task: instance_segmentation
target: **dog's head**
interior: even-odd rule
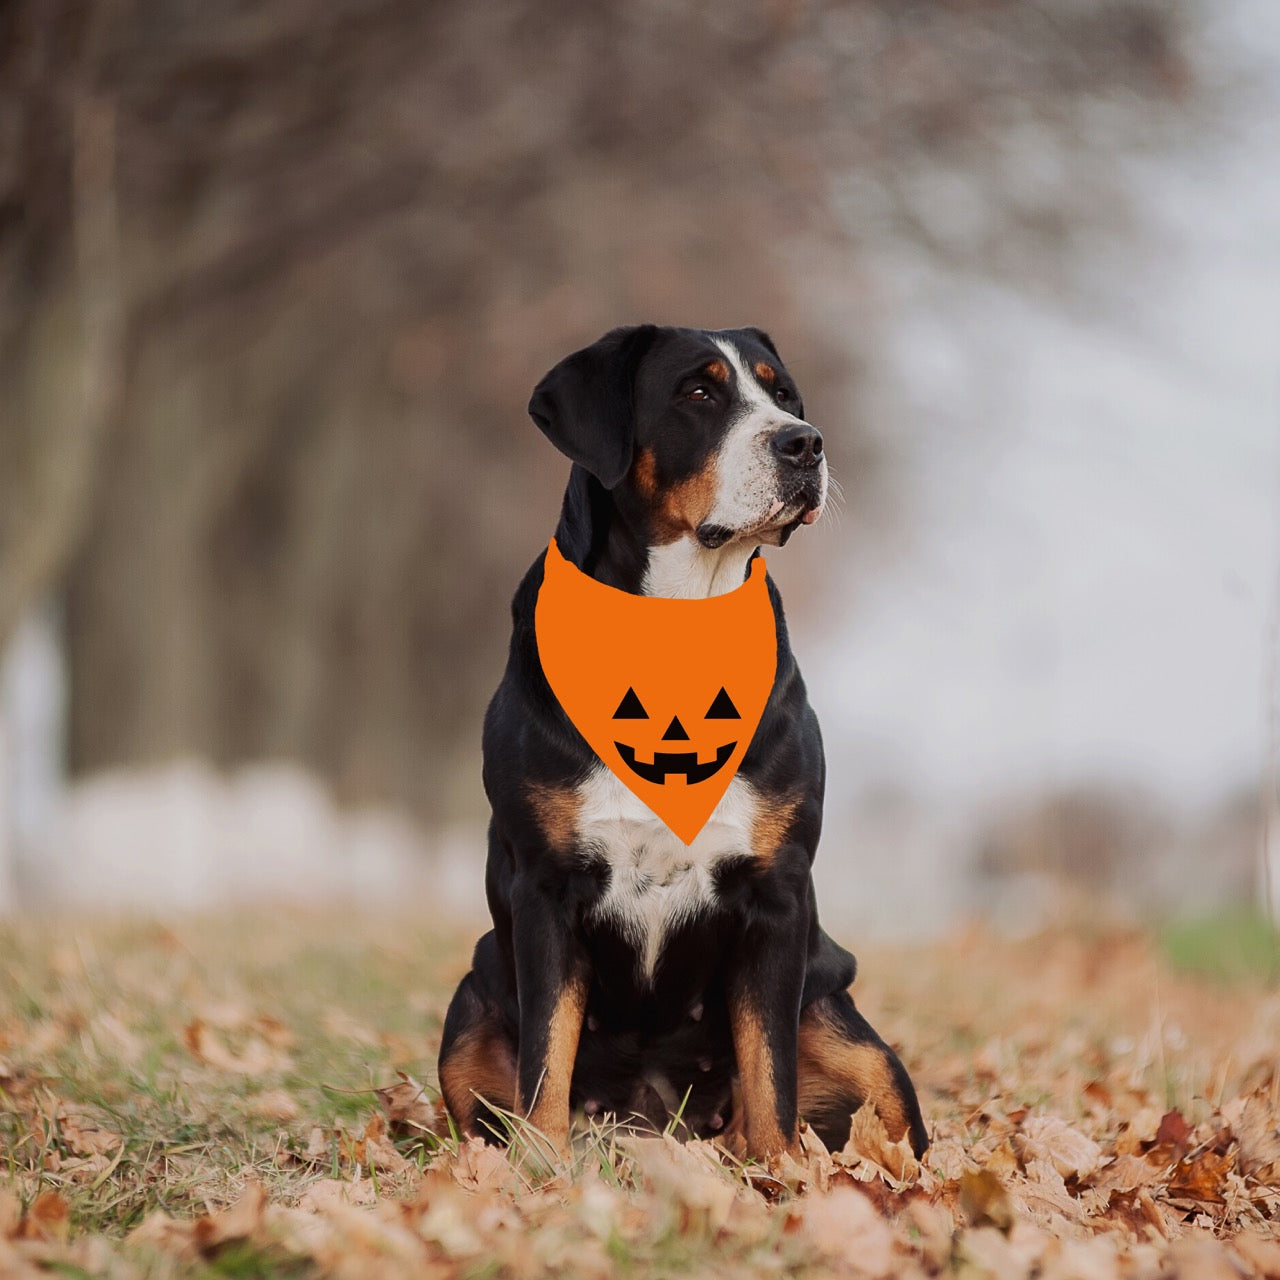
[[[795,529],[818,519],[827,495],[827,467],[821,433],[806,421],[800,393],[767,334],[755,328],[709,331],[647,325],[615,330],[557,364],[536,387],[528,408],[536,424],[561,451],[595,477],[653,548],[684,540],[708,552],[731,546],[782,545]]]

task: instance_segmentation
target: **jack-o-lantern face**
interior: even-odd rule
[[[681,751],[652,750],[652,762],[646,763],[637,759],[637,747],[616,740],[614,745],[625,764],[637,775],[648,782],[663,785],[673,776],[682,777],[688,785],[700,784],[715,776],[730,759],[737,747],[737,741],[712,746],[713,758],[703,761],[697,748]],[[613,720],[649,721],[650,717],[633,688],[628,689],[614,715]],[[707,721],[741,720],[740,716],[725,688],[721,688],[703,719]],[[673,715],[661,736],[660,742],[691,742],[690,735],[677,715]]]
[[[694,600],[634,596],[599,583],[565,561],[553,541],[547,552],[535,615],[538,656],[548,684],[566,715],[602,763],[686,844],[692,843],[728,789],[750,745],[772,690],[777,660],[777,628],[762,561],[756,561],[745,584],[723,596]]]

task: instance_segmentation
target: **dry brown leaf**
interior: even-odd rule
[[[1165,1167],[1157,1164],[1145,1157],[1133,1155],[1123,1155],[1116,1158],[1098,1170],[1090,1179],[1090,1185],[1104,1191],[1127,1192],[1143,1187],[1151,1187],[1164,1179]]]
[[[1186,1200],[1212,1204],[1221,1204],[1224,1200],[1224,1189],[1226,1176],[1232,1165],[1231,1158],[1209,1151],[1192,1158],[1185,1159],[1176,1167],[1168,1188],[1168,1195],[1171,1200]]]
[[[966,1172],[959,1181],[959,1202],[962,1213],[972,1226],[989,1225],[1007,1233],[1012,1227],[1014,1219],[1013,1205],[1006,1187],[999,1177],[989,1170],[984,1169],[974,1172]]]
[[[339,1206],[368,1206],[377,1202],[377,1194],[369,1179],[362,1179],[358,1182],[350,1182],[336,1179],[324,1178],[310,1183],[299,1199],[297,1208],[311,1214],[326,1213]]]
[[[193,1238],[198,1250],[207,1255],[213,1253],[227,1243],[251,1238],[262,1227],[267,1200],[266,1190],[258,1183],[252,1182],[247,1184],[239,1200],[229,1208],[213,1215],[205,1215],[196,1220],[193,1229]]]
[[[1233,1265],[1230,1256],[1222,1244],[1212,1238],[1200,1237],[1175,1241],[1170,1247],[1168,1262],[1172,1272],[1180,1280],[1240,1280],[1239,1274]]]
[[[401,1082],[395,1085],[374,1090],[392,1127],[392,1131],[410,1135],[433,1134],[440,1119],[437,1109],[431,1101],[426,1098],[424,1087],[411,1076],[403,1072],[397,1072]]]
[[[1116,1154],[1140,1154],[1147,1148],[1154,1144],[1164,1114],[1152,1106],[1144,1106],[1135,1112],[1122,1126],[1116,1142]]]
[[[147,1245],[159,1253],[182,1254],[194,1250],[194,1222],[177,1220],[158,1210],[147,1215],[140,1224],[129,1233],[125,1241],[131,1245]]]
[[[1024,1236],[1015,1242],[1012,1229],[999,1229],[993,1224],[985,1224],[961,1233],[956,1243],[955,1252],[959,1273],[964,1276],[991,1277],[1025,1277],[1032,1274],[1032,1267],[1042,1249],[1041,1240],[1035,1236]]]
[[[1048,1161],[1062,1178],[1087,1176],[1097,1168],[1102,1158],[1102,1148],[1089,1137],[1054,1116],[1039,1115],[1029,1118],[1014,1139],[1015,1148],[1024,1164],[1029,1165],[1035,1161]]]
[[[944,1138],[934,1142],[927,1151],[925,1159],[927,1167],[937,1172],[944,1180],[955,1182],[966,1172],[974,1168],[974,1162],[968,1154],[963,1144],[953,1139]]]
[[[1083,1217],[1083,1208],[1078,1200],[1070,1194],[1060,1173],[1048,1160],[1035,1159],[1027,1164],[1026,1177],[1016,1188],[1018,1194],[1032,1212],[1038,1214],[1042,1220],[1057,1214],[1075,1222]],[[1047,1220],[1044,1225],[1052,1225]]]
[[[24,1239],[48,1241],[65,1241],[70,1229],[70,1206],[58,1191],[46,1190],[38,1195],[18,1228],[17,1235]]]
[[[620,1148],[634,1160],[649,1189],[669,1198],[681,1206],[690,1219],[716,1232],[724,1228],[739,1190],[726,1174],[711,1144],[697,1141],[682,1145],[671,1136],[647,1137],[637,1135],[620,1140]]]
[[[257,1093],[246,1099],[247,1108],[253,1114],[267,1119],[286,1123],[297,1119],[300,1113],[300,1109],[296,1101],[286,1090],[275,1089]]]
[[[67,1108],[60,1108],[58,1114],[58,1128],[64,1143],[73,1153],[83,1156],[104,1155],[113,1151],[121,1145],[122,1140],[119,1135],[100,1127],[93,1118],[83,1111]]]
[[[233,1052],[222,1037],[201,1019],[195,1019],[184,1028],[183,1039],[189,1051],[202,1062],[217,1070],[248,1076],[259,1076],[283,1072],[293,1065],[290,1056],[255,1035],[247,1038],[240,1052]]]
[[[0,1187],[0,1240],[9,1239],[15,1237],[18,1231],[22,1217],[21,1203],[16,1196],[6,1189]]]
[[[386,1119],[379,1113],[372,1116],[358,1137],[341,1131],[338,1136],[338,1151],[340,1160],[359,1166],[372,1167],[394,1173],[402,1172],[409,1164],[387,1136]]]
[[[983,1158],[982,1167],[989,1170],[999,1178],[1007,1178],[1019,1171],[1022,1163],[1010,1139],[1006,1138]]]
[[[884,1125],[872,1103],[867,1102],[853,1116],[849,1138],[842,1151],[833,1158],[838,1163],[853,1167],[860,1160],[868,1160],[897,1182],[914,1181],[919,1173],[919,1165],[905,1136],[897,1142],[891,1142]]]
[[[915,1247],[921,1255],[927,1269],[931,1273],[939,1273],[950,1258],[955,1230],[955,1223],[951,1214],[940,1206],[930,1204],[922,1198],[916,1198],[906,1204],[904,1212],[908,1227],[916,1233]]]
[[[1277,1118],[1272,1110],[1268,1096],[1271,1091],[1267,1089],[1242,1098],[1233,1099],[1222,1106],[1222,1115],[1229,1125],[1239,1144],[1241,1169],[1263,1181],[1280,1181],[1280,1132],[1277,1128]]]
[[[1177,1109],[1164,1113],[1154,1139],[1157,1148],[1168,1148],[1179,1157],[1185,1149],[1192,1129]]]
[[[1280,1241],[1269,1239],[1250,1233],[1241,1233],[1234,1238],[1231,1243],[1234,1249],[1255,1274],[1267,1280],[1280,1280]]]
[[[313,1126],[309,1134],[307,1146],[303,1154],[305,1159],[314,1163],[329,1162],[332,1157],[332,1144],[330,1134],[323,1128],[319,1126]]]
[[[1055,1240],[1046,1254],[1038,1280],[1116,1280],[1120,1273],[1119,1252],[1114,1240],[1099,1236],[1084,1240],[1065,1239]]]
[[[802,1234],[825,1259],[857,1274],[878,1277],[889,1276],[894,1270],[894,1234],[889,1225],[876,1211],[866,1196],[853,1188],[837,1187],[828,1194],[809,1198],[799,1204],[799,1218]]]
[[[473,1137],[460,1144],[456,1160],[444,1152],[433,1163],[450,1169],[458,1184],[471,1190],[518,1192],[521,1188],[519,1176],[504,1152],[483,1142],[480,1138]]]

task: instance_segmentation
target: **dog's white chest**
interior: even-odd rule
[[[685,844],[608,770],[600,768],[581,786],[577,833],[582,851],[605,860],[610,870],[609,887],[592,911],[595,918],[614,922],[636,949],[644,975],[652,979],[667,934],[678,925],[701,914],[715,902],[714,868],[726,858],[752,855],[751,834],[759,802],[752,786],[736,776],[704,827],[690,845]]]

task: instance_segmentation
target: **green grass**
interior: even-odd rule
[[[396,932],[386,941],[347,936],[338,920],[324,925],[283,916],[267,922],[260,916],[167,927],[130,922],[82,927],[74,923],[0,930],[0,1176],[25,1209],[44,1191],[55,1190],[70,1203],[72,1232],[123,1236],[154,1211],[190,1216],[232,1202],[249,1176],[288,1201],[305,1188],[307,1177],[334,1173],[305,1155],[310,1128],[355,1130],[379,1109],[373,1087],[394,1082],[397,1067],[433,1082],[434,1053],[460,940],[448,935]],[[231,1054],[265,1045],[263,1070],[245,1073],[215,1069],[191,1052],[186,1030],[199,1019]],[[95,1158],[58,1115],[59,1107],[91,1120],[119,1138],[118,1145]],[[262,1098],[287,1098],[290,1111],[274,1116]]]
[[[1237,909],[1169,923],[1160,932],[1161,944],[1171,966],[1177,971],[1208,978],[1226,984],[1273,982],[1280,978],[1280,933],[1269,919],[1259,912]]]

